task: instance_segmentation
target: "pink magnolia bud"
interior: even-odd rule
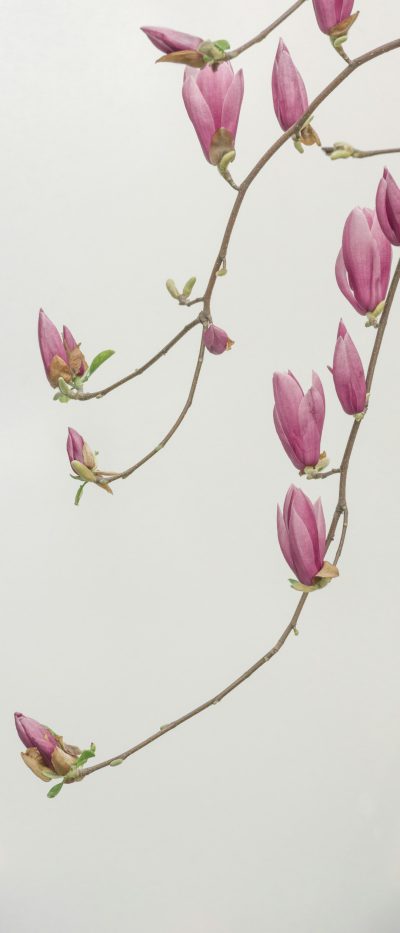
[[[211,324],[206,330],[204,334],[204,344],[209,352],[215,355],[219,355],[228,350],[230,350],[234,343],[223,329]]]
[[[354,4],[354,0],[313,0],[314,9],[319,27],[321,31],[329,35],[336,26],[340,25],[350,17]]]
[[[360,415],[364,412],[367,400],[366,391],[366,383],[363,365],[359,354],[342,320],[339,325],[333,363],[331,370],[337,394],[342,407],[347,414],[355,416]]]
[[[67,451],[70,462],[72,463],[76,461],[86,466],[89,470],[93,470],[95,466],[95,457],[89,446],[82,436],[77,431],[70,427],[68,430],[67,445]]]
[[[284,502],[283,515],[279,506],[277,510],[277,527],[279,543],[284,557],[300,582],[307,586],[312,586],[315,578],[323,567],[326,544],[326,531],[324,514],[320,498],[313,504],[309,498],[298,488],[292,485],[288,491]]]
[[[378,187],[376,202],[376,210],[380,226],[387,239],[395,246],[400,246],[400,190],[394,179],[386,167]]]
[[[308,95],[302,77],[295,66],[285,43],[280,39],[274,63],[272,75],[272,90],[274,109],[281,128],[285,131],[298,121],[308,107]]]
[[[38,336],[40,350],[47,378],[53,388],[58,387],[58,381],[61,376],[68,383],[77,375],[83,375],[87,368],[87,364],[79,347],[68,328],[64,326],[62,339],[56,327],[41,308],[39,312],[38,327]]]
[[[294,374],[289,373],[274,373],[273,380],[273,387],[275,402],[273,414],[276,431],[287,454],[294,465],[300,471],[312,467],[317,467],[321,453],[321,438],[325,415],[325,399],[323,387],[319,377],[314,371],[312,377],[312,386],[305,395]]]
[[[38,331],[39,346],[47,378],[50,383],[54,388],[58,386],[58,378],[63,377],[66,381],[70,381],[71,375],[68,365],[67,354],[60,335],[56,327],[41,309],[39,312]]]
[[[26,765],[43,781],[50,781],[53,775],[65,776],[77,760],[81,749],[66,744],[63,739],[47,727],[30,718],[25,716],[21,713],[15,713],[15,724],[19,736],[28,751],[20,753]]]
[[[359,314],[364,315],[375,312],[386,297],[389,282],[392,256],[392,248],[381,229],[375,210],[356,207],[347,218],[343,232],[342,247],[337,258],[335,270],[337,282],[342,292]]]
[[[54,735],[49,729],[38,722],[20,713],[14,713],[16,728],[19,736],[26,748],[36,747],[44,761],[49,767],[51,764],[51,756],[57,746],[57,741]]]
[[[183,87],[183,99],[190,119],[196,131],[206,159],[214,165],[218,165],[225,154],[234,151],[236,135],[244,90],[243,72],[234,73],[230,62],[222,62],[215,71],[209,64],[201,72],[191,68],[185,68]]]
[[[188,34],[167,28],[159,27],[140,27],[156,48],[167,54],[178,51],[192,50],[196,50],[203,41],[201,38]]]

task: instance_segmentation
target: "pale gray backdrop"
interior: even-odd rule
[[[140,24],[164,24],[239,44],[282,12],[283,0],[248,2],[167,0],[0,0],[2,412],[2,655],[1,659],[2,809],[2,930],[6,933],[107,933],[111,929],[158,933],[398,933],[400,901],[398,548],[400,428],[400,295],[396,300],[366,422],[362,428],[349,479],[351,524],[339,581],[308,602],[299,638],[291,637],[282,654],[230,698],[116,769],[102,772],[52,801],[19,759],[20,745],[11,722],[14,708],[48,723],[82,746],[95,739],[100,757],[116,754],[222,687],[269,648],[288,621],[296,601],[276,539],[275,509],[295,475],[274,434],[271,418],[271,372],[290,367],[308,386],[312,366],[323,376],[327,395],[326,448],[336,465],[350,424],[336,402],[328,370],[340,315],[367,359],[373,336],[336,288],[333,270],[345,218],[354,205],[371,206],[385,161],[400,180],[400,158],[331,163],[316,148],[299,157],[289,143],[258,180],[246,201],[232,241],[228,276],[215,287],[214,318],[237,341],[233,352],[217,359],[208,356],[193,409],[176,438],[146,468],[115,488],[113,499],[91,487],[77,510],[64,447],[68,423],[85,435],[107,468],[125,468],[161,439],[184,402],[199,338],[193,333],[155,369],[100,403],[57,405],[44,378],[36,340],[36,316],[40,304],[58,325],[68,324],[89,356],[109,345],[118,352],[92,384],[101,387],[145,361],[189,319],[164,291],[165,278],[197,274],[201,290],[214,260],[234,194],[205,161],[181,101],[181,69],[152,64],[158,54],[139,30]],[[310,0],[280,31],[242,58],[246,88],[233,174],[240,180],[279,132],[271,104],[270,77],[275,48],[282,33],[313,97],[342,67],[316,25]],[[399,146],[399,52],[375,62],[351,78],[320,110],[314,121],[325,145],[342,138],[360,147]],[[361,15],[347,48],[358,54],[398,35],[400,20],[397,0],[360,0]],[[305,490],[322,497],[328,515],[337,495],[335,480]]]

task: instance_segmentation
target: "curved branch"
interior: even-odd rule
[[[109,480],[107,476],[107,483],[110,484],[120,479],[125,479],[131,475],[138,469],[155,456],[159,451],[163,449],[176,432],[186,416],[192,404],[204,360],[205,344],[204,345],[203,335],[206,325],[203,324],[200,346],[188,396],[184,406],[175,422],[170,429],[157,446],[156,446],[141,459],[132,466],[123,472],[112,475]]]
[[[82,392],[78,392],[74,395],[69,396],[71,400],[88,401],[95,398],[100,399],[126,383],[132,380],[143,373],[169,352],[185,335],[201,322],[201,318],[199,315],[189,323],[159,351],[144,364],[125,377],[124,377],[113,384],[99,391],[88,393]]]
[[[328,84],[314,99],[299,120],[278,138],[275,142],[262,156],[241,184],[226,227],[218,255],[211,273],[205,294],[205,310],[209,311],[211,297],[217,279],[217,275],[222,263],[226,261],[227,252],[231,237],[242,203],[249,188],[262,169],[275,154],[288,140],[299,132],[304,124],[337,87],[347,80],[354,71],[373,60],[383,55],[400,48],[400,38],[371,50],[355,59]]]
[[[220,249],[214,264],[204,296],[204,306],[203,311],[199,317],[205,328],[207,320],[211,320],[211,298],[221,265],[225,262],[230,239],[238,217],[241,206],[248,190],[263,168],[283,145],[298,132],[307,120],[326,98],[356,70],[363,65],[391,51],[400,48],[400,38],[370,51],[356,59],[323,89],[311,103],[303,115],[295,124],[279,137],[277,141],[265,152],[241,184],[225,229]],[[122,479],[126,479],[142,466],[167,444],[181,424],[190,408],[196,390],[204,356],[204,346],[202,342],[190,392],[186,403],[178,418],[159,444],[131,467],[111,478],[110,483]]]
[[[224,60],[232,60],[256,44],[261,42],[284,21],[288,18],[298,9],[304,4],[305,0],[296,0],[296,2],[287,10],[281,15],[271,24],[250,40],[234,50],[228,50],[225,55]]]
[[[309,594],[304,593],[300,598],[291,620],[274,646],[248,669],[221,691],[199,706],[164,726],[136,745],[120,754],[79,772],[80,779],[112,765],[114,761],[122,762],[170,731],[219,702],[243,683],[279,652],[287,640],[292,631],[296,631],[296,626]],[[348,509],[346,501],[346,491],[349,466],[356,438],[363,422],[353,422],[340,467],[341,475],[338,501],[326,541],[326,551],[333,541],[340,518],[343,514],[343,528],[335,560],[336,565],[341,556],[345,541],[348,524]],[[377,332],[369,364],[367,376],[367,391],[370,392],[388,320],[400,279],[400,260],[395,271]]]

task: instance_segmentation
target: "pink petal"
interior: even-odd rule
[[[185,75],[182,92],[184,101],[189,117],[193,124],[197,134],[205,156],[209,162],[209,154],[211,143],[215,130],[214,122],[211,111],[196,82],[190,75]]]

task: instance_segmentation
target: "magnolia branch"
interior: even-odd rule
[[[387,148],[372,150],[359,150],[344,142],[336,142],[330,147],[322,147],[322,151],[332,160],[351,158],[360,159],[368,158],[376,156],[397,154],[400,153],[400,148]]]
[[[256,44],[262,42],[265,38],[304,4],[305,0],[298,0],[272,23],[253,38],[236,49],[227,51],[224,56],[224,60],[233,60]]]
[[[111,392],[142,374],[157,362],[164,356],[188,333],[201,322],[201,314],[189,323],[173,338],[161,349],[143,365],[111,385],[99,391],[90,393],[82,392],[71,393],[69,397],[73,400],[88,401],[95,398],[99,399],[104,397]]]
[[[211,317],[211,298],[220,268],[226,261],[227,252],[230,241],[242,204],[251,185],[260,173],[264,167],[286,142],[299,132],[315,111],[327,97],[361,66],[383,55],[400,47],[400,38],[370,51],[356,59],[323,89],[312,102],[300,119],[295,124],[279,137],[277,141],[265,152],[244,180],[240,186],[225,230],[219,252],[214,264],[204,296],[204,307],[198,318],[203,324],[203,330]],[[197,387],[204,358],[204,344],[202,340],[195,368],[189,395],[185,405],[171,428],[159,443],[152,450],[126,470],[111,476],[109,483],[129,477],[158,453],[170,441],[185,418],[192,404]],[[154,362],[163,355],[163,350],[153,358]],[[185,328],[177,338],[181,339],[184,334]],[[171,347],[177,341],[171,341]],[[131,374],[130,378],[134,378],[135,374]],[[190,326],[195,326],[193,321]],[[112,390],[111,386],[108,391]]]
[[[303,593],[289,623],[273,647],[242,674],[221,691],[203,703],[171,722],[159,728],[156,732],[123,753],[79,771],[79,778],[84,778],[95,772],[122,762],[145,747],[212,706],[216,705],[274,657],[283,647],[292,631],[297,632],[297,624],[309,595],[308,593]],[[348,474],[351,458],[355,443],[362,421],[354,421],[347,441],[340,468],[340,479],[338,500],[326,540],[326,551],[333,542],[340,518],[343,516],[342,532],[335,558],[335,565],[339,562],[343,550],[348,526],[347,485]],[[377,364],[388,320],[400,279],[400,260],[395,270],[372,350],[367,375],[367,392],[371,391]]]
[[[359,68],[378,57],[400,48],[400,38],[374,49],[355,59],[328,84],[316,97],[310,104],[308,108],[298,121],[278,138],[275,142],[263,155],[241,184],[228,221],[218,255],[211,273],[205,294],[205,309],[209,310],[211,298],[215,285],[220,267],[226,261],[227,253],[232,233],[242,204],[249,187],[264,167],[281,147],[290,139],[297,134],[323,102],[345,81]]]
[[[141,459],[132,466],[123,472],[112,475],[110,479],[106,478],[109,485],[119,479],[125,479],[155,456],[159,451],[163,449],[176,432],[186,416],[192,404],[200,375],[204,359],[205,346],[203,338],[204,324],[203,327],[199,350],[188,396],[184,405],[178,417],[170,429],[160,442],[148,453]]]

